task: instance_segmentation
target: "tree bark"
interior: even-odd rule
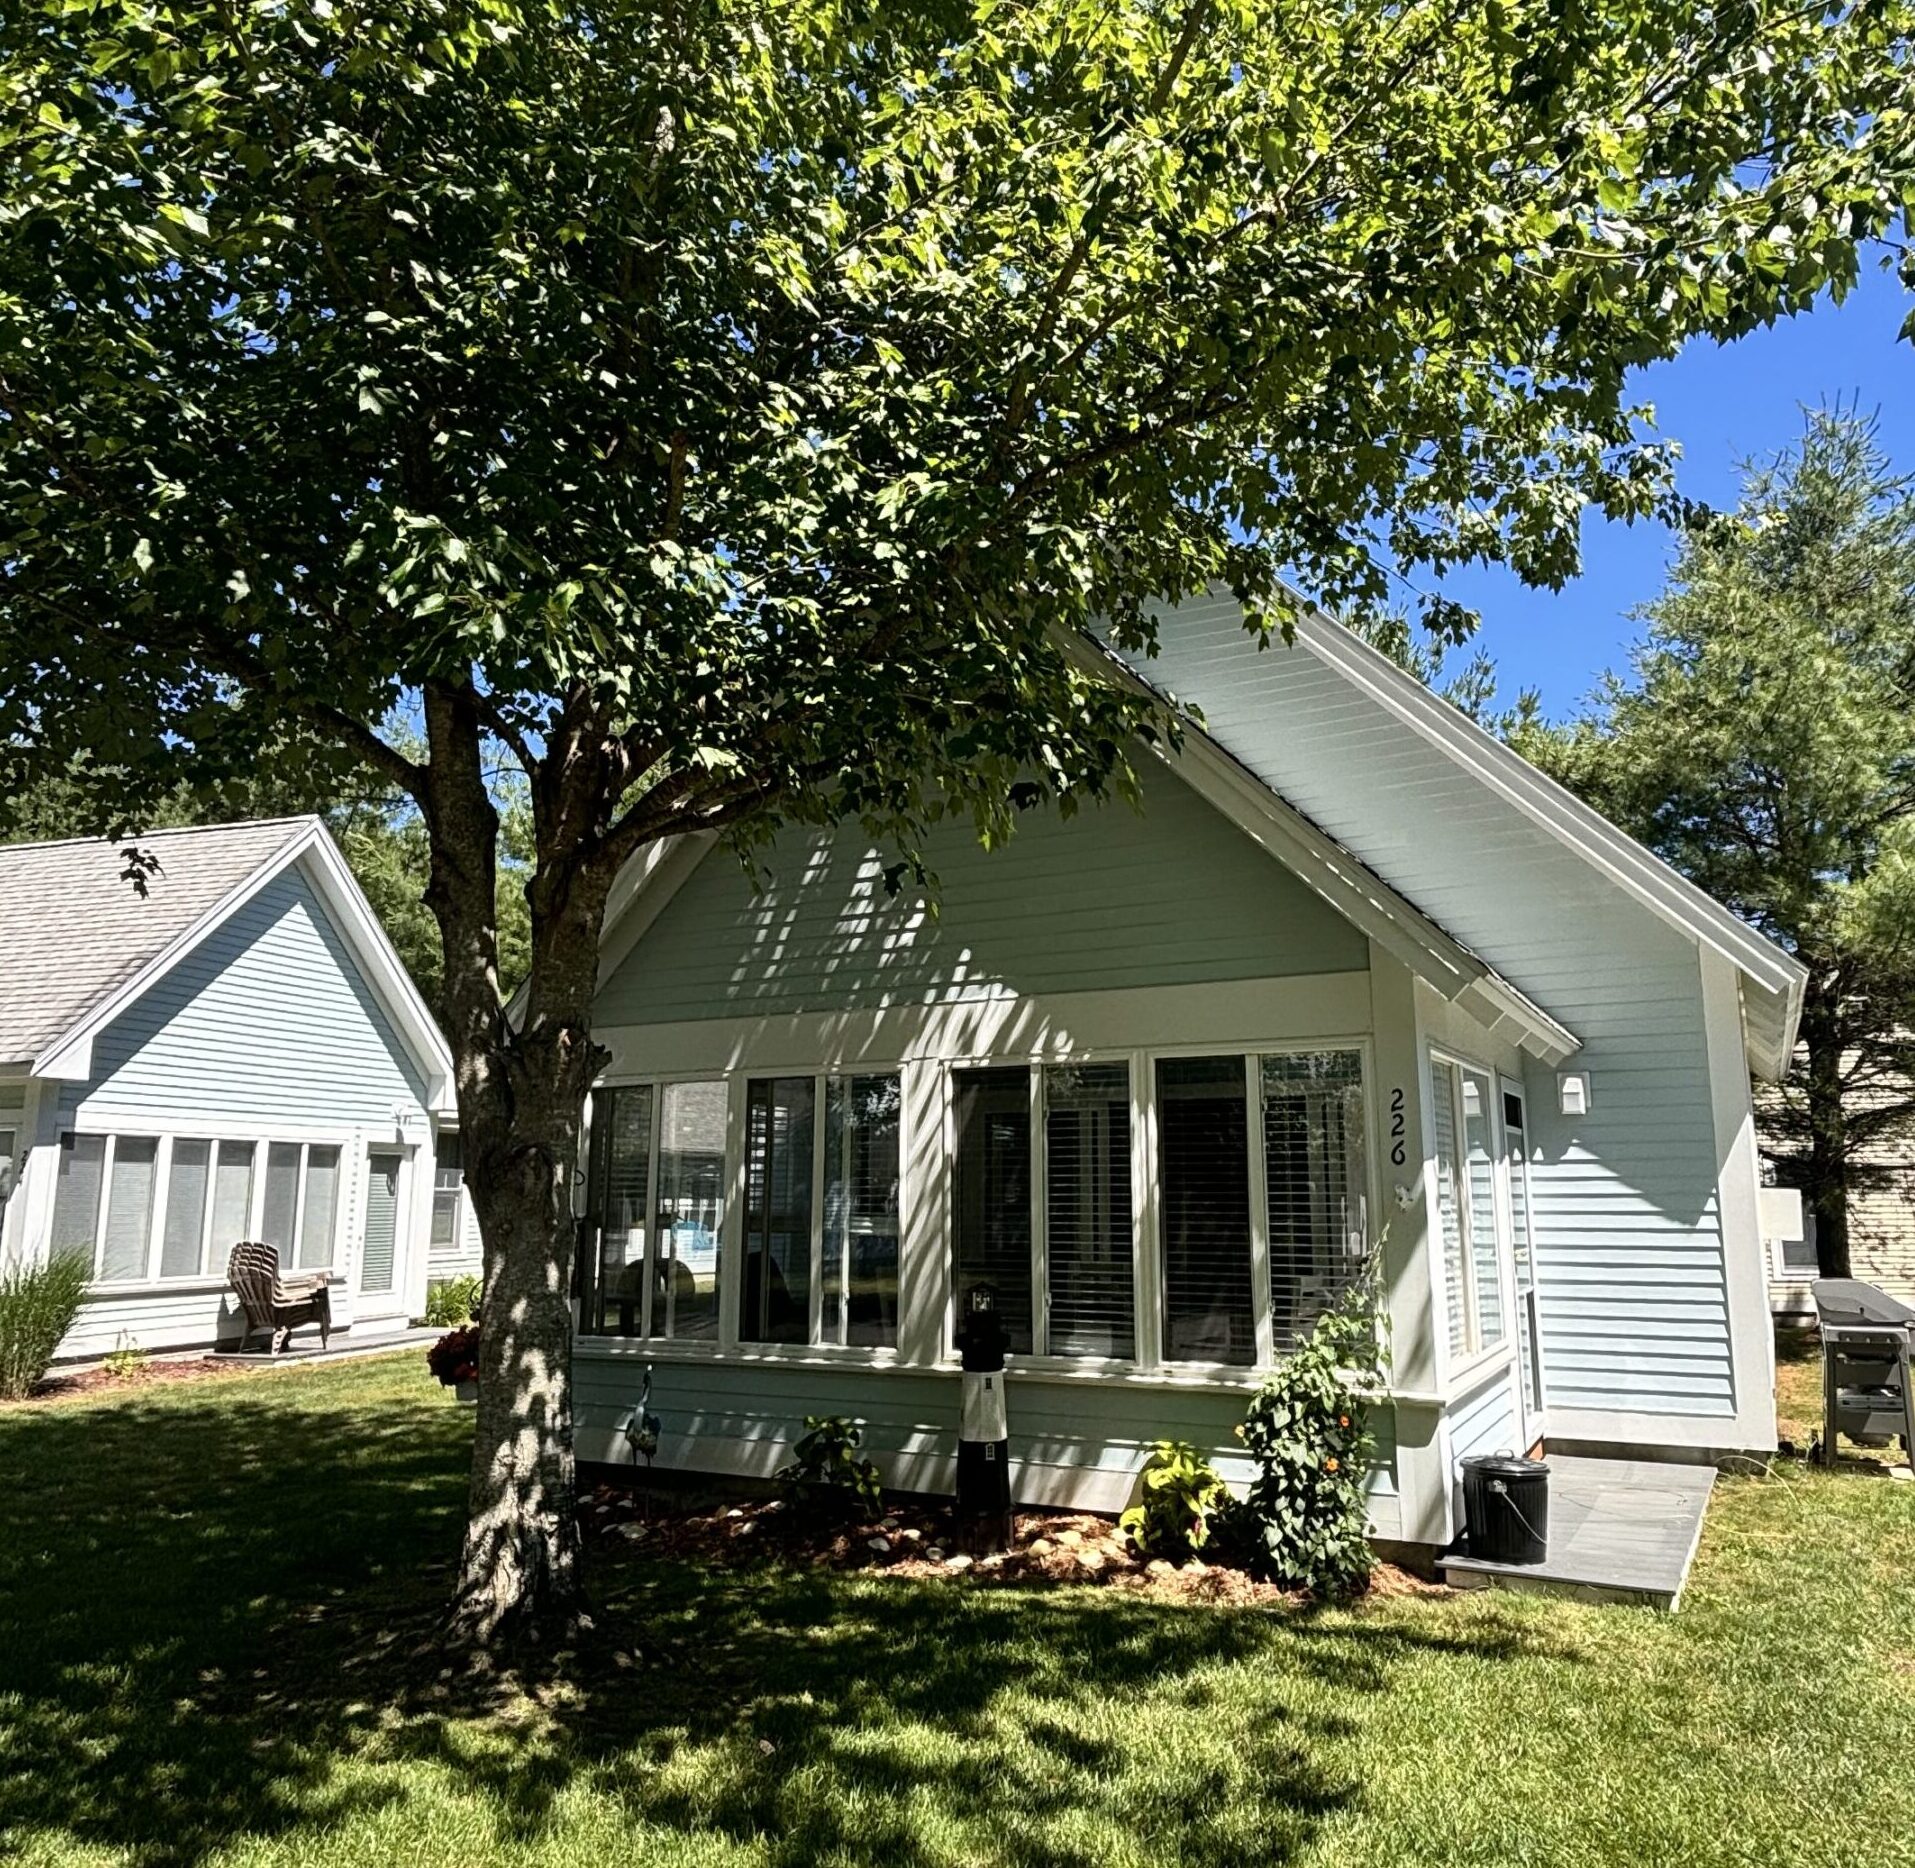
[[[1806,1099],[1810,1139],[1803,1192],[1815,1217],[1819,1271],[1823,1277],[1845,1278],[1850,1275],[1848,1208],[1848,1151],[1843,1090],[1843,1075],[1846,1034],[1839,997],[1840,987],[1813,974],[1804,1001],[1800,1035],[1807,1054]]]
[[[440,924],[446,958],[441,1014],[454,1060],[468,1186],[484,1243],[485,1290],[480,1314],[479,1391],[465,1535],[449,1623],[455,1640],[483,1647],[563,1639],[582,1615],[571,1394],[573,1202],[586,1096],[600,1063],[589,1031],[608,878],[590,859],[592,821],[603,806],[609,775],[589,760],[567,760],[561,799],[538,799],[538,845],[530,898],[534,970],[516,1029],[505,1019],[499,996],[496,949],[497,815],[484,778],[482,722],[471,692],[428,685],[424,704],[431,759],[424,804],[431,844],[430,905]]]

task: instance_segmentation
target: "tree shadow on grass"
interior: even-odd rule
[[[1395,1618],[1185,1607],[1097,1589],[1033,1592],[833,1575],[778,1563],[724,1570],[601,1548],[593,1572],[602,1628],[585,1650],[533,1673],[487,1679],[442,1668],[433,1640],[462,1510],[466,1423],[440,1406],[313,1384],[233,1383],[182,1400],[68,1408],[0,1423],[0,1852],[30,1834],[116,1850],[155,1868],[183,1868],[242,1838],[297,1840],[309,1859],[332,1833],[387,1808],[479,1800],[501,1844],[557,1841],[584,1796],[667,1856],[672,1838],[733,1839],[778,1868],[827,1860],[902,1868],[959,1858],[1086,1866],[1141,1847],[1158,1860],[1217,1868],[1288,1860],[1330,1816],[1362,1800],[1346,1754],[1368,1697],[1387,1692],[1396,1667],[1433,1647],[1485,1664],[1540,1651],[1536,1627],[1483,1618],[1446,1630]]]

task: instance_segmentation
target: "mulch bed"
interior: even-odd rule
[[[920,1580],[963,1577],[985,1586],[1090,1585],[1125,1589],[1163,1600],[1239,1606],[1296,1605],[1297,1593],[1256,1579],[1238,1568],[1194,1560],[1183,1565],[1138,1556],[1110,1519],[1086,1513],[1027,1511],[1016,1513],[1012,1550],[975,1559],[962,1552],[951,1509],[930,1501],[897,1506],[874,1518],[831,1524],[777,1499],[712,1502],[711,1498],[601,1485],[581,1499],[587,1539],[618,1540],[647,1555],[741,1566],[771,1561]],[[1446,1594],[1445,1588],[1386,1563],[1373,1572],[1373,1595]]]
[[[252,1372],[249,1368],[194,1358],[151,1360],[119,1373],[98,1364],[73,1371],[54,1371],[23,1401],[6,1405],[28,1406],[103,1391],[127,1391],[204,1380],[224,1379]]]

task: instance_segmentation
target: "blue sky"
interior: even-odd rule
[[[1870,265],[1850,298],[1726,346],[1693,344],[1677,359],[1642,372],[1632,388],[1636,399],[1655,405],[1658,432],[1683,444],[1678,483],[1688,496],[1722,507],[1735,503],[1739,461],[1772,453],[1801,434],[1801,406],[1853,397],[1864,411],[1879,412],[1881,441],[1900,466],[1915,473],[1915,346],[1896,342],[1897,329],[1914,304],[1893,276]],[[1584,574],[1559,594],[1527,590],[1503,569],[1455,572],[1443,587],[1483,614],[1481,641],[1497,664],[1502,699],[1534,686],[1551,718],[1569,713],[1605,668],[1622,668],[1637,630],[1626,613],[1662,588],[1673,540],[1661,525],[1622,526],[1591,518],[1584,523]]]

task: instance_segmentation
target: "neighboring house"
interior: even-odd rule
[[[0,846],[0,1154],[9,1162],[0,1249],[11,1261],[40,1262],[52,1249],[82,1251],[93,1264],[94,1282],[61,1356],[211,1344],[239,1333],[224,1267],[239,1238],[269,1240],[289,1267],[332,1269],[334,1324],[362,1330],[404,1322],[424,1303],[437,1125],[452,1107],[450,1058],[431,1018],[321,822],[305,818],[150,833],[135,840],[159,862],[141,895],[123,875],[123,851],[102,840]]]
[[[1774,1446],[1773,1366],[1748,1073],[1778,1073],[1793,1047],[1803,977],[1792,960],[1348,632],[1320,618],[1260,653],[1228,599],[1188,605],[1143,673],[1203,715],[1178,754],[1142,752],[1144,809],[1033,814],[1006,848],[987,854],[959,827],[932,840],[940,903],[885,892],[887,857],[855,829],[782,834],[756,888],[731,854],[695,838],[653,850],[620,881],[607,922],[594,1027],[611,1058],[593,1098],[575,1383],[581,1455],[629,1460],[620,1427],[650,1364],[663,1465],[767,1476],[811,1413],[853,1414],[893,1485],[949,1488],[958,1414],[953,1305],[973,1281],[994,1283],[1014,1340],[1008,1389],[1015,1490],[1025,1502],[1120,1507],[1156,1439],[1195,1441],[1234,1476],[1247,1471],[1232,1432],[1258,1379],[1374,1254],[1382,1268],[1393,1357],[1371,1503],[1380,1540],[1438,1546],[1457,1529],[1457,1462],[1470,1452],[1537,1445],[1703,1456]]]

